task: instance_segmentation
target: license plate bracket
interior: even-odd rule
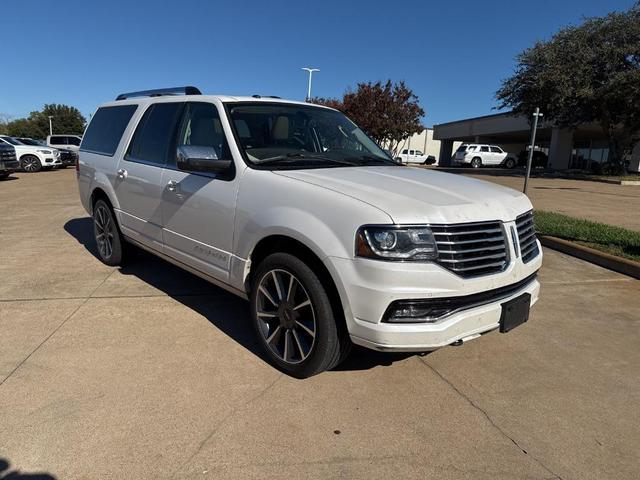
[[[517,297],[502,304],[502,310],[499,325],[499,331],[502,333],[506,333],[512,330],[518,326],[528,321],[530,309],[531,296],[528,292]]]

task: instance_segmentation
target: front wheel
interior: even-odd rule
[[[269,256],[260,264],[252,280],[251,295],[251,311],[254,327],[260,343],[272,364],[285,373],[298,378],[306,378],[332,368],[345,357],[351,345],[350,340],[341,334],[335,320],[330,300],[324,286],[310,267],[297,257],[284,253],[277,253]]]
[[[24,171],[30,173],[34,173],[42,170],[42,165],[38,157],[31,155],[24,155],[20,160],[21,166]]]
[[[508,158],[505,162],[505,164],[504,164],[507,169],[512,169],[515,167],[516,163],[514,159],[510,158]]]

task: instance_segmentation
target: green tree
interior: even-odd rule
[[[12,136],[25,137],[40,139],[44,139],[49,133],[49,116],[52,116],[53,132],[63,134],[72,134],[81,135],[84,130],[86,120],[77,108],[71,106],[55,104],[45,104],[42,111],[37,111],[31,112],[27,118],[22,118],[9,121],[4,124],[0,123],[0,131]]]
[[[503,82],[496,95],[500,108],[509,107],[517,113],[530,116],[535,107],[540,107],[546,118],[561,127],[575,127],[582,123],[597,122],[607,137],[609,145],[609,161],[613,163],[618,171],[624,169],[624,158],[640,140],[640,1],[627,11],[611,13],[603,17],[588,18],[580,25],[563,28],[548,41],[540,42],[518,55],[515,73]]]
[[[418,97],[405,84],[403,80],[396,84],[389,80],[384,83],[380,82],[359,83],[355,91],[347,91],[343,96],[342,100],[328,98],[314,98],[312,102],[325,105],[340,110],[350,118],[378,144],[393,151],[395,156],[399,143],[415,133],[421,132],[424,128],[421,122],[421,118],[425,113],[418,103]]]

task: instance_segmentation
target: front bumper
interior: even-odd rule
[[[430,351],[458,341],[470,339],[482,333],[498,328],[501,314],[501,305],[511,299],[526,293],[531,294],[531,306],[538,300],[540,284],[534,277],[507,296],[497,296],[494,301],[488,300],[479,305],[462,308],[432,323],[384,323],[383,317],[390,304],[395,301],[451,298],[467,296],[498,289],[521,282],[539,270],[542,262],[542,250],[538,244],[540,254],[526,264],[512,252],[512,260],[507,268],[501,273],[471,278],[462,278],[434,263],[419,264],[384,262],[359,258],[345,259],[330,257],[327,263],[338,288],[342,301],[349,334],[354,343],[373,349],[387,351]]]
[[[6,174],[7,173],[11,173],[15,172],[19,170],[19,162],[16,160],[13,160],[9,161],[0,161],[0,173]]]

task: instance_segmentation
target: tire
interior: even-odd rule
[[[94,239],[95,240],[99,259],[108,266],[120,266],[124,263],[125,255],[125,243],[116,221],[115,216],[111,207],[104,199],[98,199],[95,203],[93,209]]]
[[[505,160],[504,166],[508,169],[512,169],[515,167],[516,163],[514,159],[510,158],[509,158]]]
[[[334,367],[348,355],[351,343],[347,336],[337,325],[329,297],[325,288],[318,277],[308,265],[295,256],[284,253],[275,253],[264,259],[258,267],[252,280],[250,301],[252,321],[257,338],[270,362],[278,369],[296,378],[307,378]]]
[[[0,181],[3,180],[4,180],[9,177],[9,174],[7,173],[2,173],[4,174],[0,174]]]
[[[25,172],[30,173],[34,173],[38,172],[42,169],[42,165],[38,157],[33,155],[25,155],[20,158],[20,163],[21,167]]]
[[[471,162],[470,165],[472,168],[480,168],[482,165],[482,161],[480,157],[474,157]]]

